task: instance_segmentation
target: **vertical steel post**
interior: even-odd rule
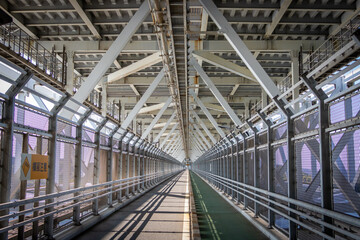
[[[76,138],[77,142],[75,150],[75,159],[74,180],[74,188],[78,188],[81,187],[81,169],[82,157],[82,152],[83,134],[82,136],[83,130],[83,125],[86,120],[90,115],[92,112],[92,110],[88,110],[78,121],[78,124],[76,128]],[[78,205],[73,208],[73,221],[75,225],[80,225],[80,205]],[[75,203],[79,202],[79,199],[75,199],[74,202]],[[80,194],[77,192],[73,195],[77,196]]]
[[[5,111],[3,111],[3,122],[8,125],[4,130],[4,139],[2,139],[2,159],[1,174],[0,197],[0,203],[5,203],[10,201],[11,185],[11,177],[13,170],[12,162],[13,144],[14,119],[15,109],[15,97],[32,77],[32,72],[28,71],[24,74],[23,74],[17,79],[16,84],[11,87],[6,93],[10,98],[4,104]],[[8,227],[8,220],[0,221],[0,228]],[[0,233],[0,239],[8,239],[8,232],[3,232],[5,233]],[[9,214],[9,209],[0,211],[0,216]]]
[[[258,131],[253,125],[253,123],[248,120],[246,120],[247,123],[250,128],[254,133],[254,173],[253,171],[254,177],[254,187],[259,187],[259,183],[258,179],[259,175],[258,172],[259,164],[259,160],[257,147],[258,143]],[[257,204],[255,200],[254,203],[254,209],[255,217],[257,217],[259,212],[258,206],[258,202]],[[254,199],[257,200],[258,198],[254,196]],[[256,193],[256,191],[253,192]]]
[[[332,159],[330,149],[330,138],[329,134],[326,130],[329,126],[329,119],[330,115],[329,111],[329,107],[325,100],[327,97],[326,93],[321,89],[316,90],[316,82],[311,78],[307,78],[306,73],[301,77],[307,86],[314,94],[318,100],[319,104],[318,110],[319,112],[319,132],[320,172],[321,179],[320,183],[321,189],[321,207],[328,210],[333,210],[334,206],[333,193],[333,178]],[[322,229],[323,232],[331,237],[334,237],[334,231],[324,226]],[[330,224],[334,223],[333,219],[327,216],[323,215],[322,217],[323,221]]]
[[[94,171],[93,176],[94,174],[93,183],[95,185],[99,183],[99,175],[100,165],[99,167],[100,161],[100,132],[101,130],[105,125],[108,119],[106,117],[97,127],[97,128],[95,131],[95,142],[96,146],[94,156]],[[99,206],[99,202],[98,198],[95,198],[92,203],[92,207],[93,215],[98,215]],[[99,194],[94,194],[94,197],[97,197],[97,195]]]
[[[271,145],[272,141],[272,130],[271,125],[272,125],[271,121],[267,120],[265,115],[259,111],[258,114],[262,120],[267,126],[267,167],[268,165],[267,174],[267,190],[270,192],[274,192],[274,163],[272,147]],[[272,228],[275,222],[274,213],[272,210],[268,209],[267,215],[268,217],[268,228]],[[269,207],[273,207],[273,204],[269,202],[268,205]],[[271,200],[275,200],[271,197],[267,197]]]
[[[48,178],[46,184],[46,194],[52,194],[55,190],[55,185],[56,161],[57,155],[56,157],[57,143],[57,124],[58,114],[60,111],[70,98],[72,96],[67,94],[60,101],[58,105],[54,108],[52,112],[52,116],[49,120],[49,130],[52,136],[51,141],[50,139],[49,153],[48,174]],[[54,217],[55,216],[51,215],[45,218],[44,227],[44,232],[47,238],[53,238],[54,222]],[[45,208],[45,212],[50,212],[54,210],[54,207]],[[54,199],[48,199],[45,204],[50,204],[54,202]]]

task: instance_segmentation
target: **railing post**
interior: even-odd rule
[[[86,120],[90,115],[92,112],[92,110],[88,110],[79,120],[76,129],[76,138],[77,142],[75,152],[75,160],[74,181],[74,188],[78,188],[81,187],[81,175],[82,153],[82,139],[83,125]],[[80,225],[80,205],[78,205],[73,208],[73,221],[75,225]],[[75,199],[74,202],[75,203],[79,202],[79,199]],[[73,195],[78,196],[79,192],[77,192]]]
[[[4,123],[8,125],[7,126],[4,131],[4,138],[6,141],[2,140],[2,161],[1,172],[0,199],[0,203],[5,203],[10,201],[11,185],[11,173],[13,172],[12,167],[13,138],[14,126],[15,104],[15,100],[16,96],[31,78],[33,74],[28,70],[25,75],[21,75],[17,80],[17,84],[10,88],[6,93],[9,97],[4,106],[5,108],[3,119]],[[0,228],[8,226],[8,220],[0,221]],[[9,233],[5,232],[0,234],[0,239],[7,239]],[[9,209],[0,211],[0,216],[7,215],[9,214]]]
[[[119,146],[120,150],[118,164],[118,177],[121,181],[123,179],[123,144],[123,140],[126,135],[127,135],[127,131],[124,131],[121,136],[119,140]],[[117,198],[118,202],[121,203],[122,201],[122,195],[123,181],[120,182],[120,186],[118,191]]]
[[[96,146],[94,156],[94,171],[93,176],[94,176],[93,180],[93,184],[95,185],[99,183],[99,175],[100,151],[100,132],[101,130],[105,125],[107,121],[107,118],[105,118],[98,126],[96,130],[95,131],[95,142]],[[94,198],[92,205],[92,209],[93,213],[95,216],[98,215],[99,205],[99,201],[97,197],[95,200]],[[95,195],[94,193],[94,197],[96,197],[98,196],[97,192]]]
[[[272,125],[271,121],[267,120],[265,115],[259,111],[258,110],[258,114],[262,120],[267,126],[267,167],[268,165],[267,174],[267,184],[267,190],[270,192],[274,192],[274,163],[272,147],[271,145],[272,141],[272,130],[271,125]],[[275,219],[274,217],[274,213],[272,210],[268,209],[267,215],[268,219],[268,228],[272,228],[274,224]],[[268,205],[270,207],[274,207],[274,205],[273,204],[269,202]],[[267,197],[271,200],[275,200],[271,197]]]
[[[53,116],[49,120],[49,130],[52,136],[51,141],[50,139],[49,153],[48,174],[48,178],[46,184],[46,194],[52,194],[55,190],[56,159],[57,157],[57,124],[58,114],[60,111],[70,98],[72,96],[67,94],[60,101],[57,107],[54,108],[52,112]],[[44,227],[44,231],[46,238],[51,239],[53,238],[54,222],[54,216],[53,214],[45,218]],[[45,209],[46,213],[54,211],[54,207],[49,207]],[[45,204],[50,204],[54,202],[54,199],[48,199]]]
[[[107,159],[106,178],[107,182],[109,182],[113,181],[112,168],[113,170],[113,147],[114,137],[115,133],[119,130],[120,126],[118,126],[113,129],[113,130],[109,135],[109,145],[110,149],[107,153]],[[113,206],[113,184],[111,184],[111,187],[109,191],[110,194],[108,196],[108,206],[111,207]]]
[[[321,207],[329,210],[333,210],[334,206],[333,193],[333,179],[332,162],[331,153],[329,148],[330,140],[329,132],[325,131],[329,126],[329,107],[325,100],[327,96],[321,88],[317,90],[315,86],[316,86],[316,82],[312,78],[308,79],[305,73],[301,78],[309,89],[312,91],[318,100],[319,108],[318,106],[319,116],[319,140],[320,174],[321,178],[320,182],[321,190]],[[331,229],[323,226],[322,229],[323,232],[331,237],[334,237],[334,231]],[[323,215],[322,220],[327,223],[332,225],[334,222],[332,218],[327,216]]]

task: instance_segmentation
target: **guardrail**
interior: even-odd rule
[[[92,205],[93,212],[84,216],[81,220],[97,214],[100,199],[107,199],[107,207],[111,207],[113,204],[122,202],[125,198],[129,198],[129,194],[136,195],[143,191],[156,185],[167,178],[180,172],[178,171],[171,172],[169,171],[163,171],[150,174],[139,176],[98,184],[91,186],[73,189],[57,193],[50,194],[22,200],[18,200],[11,202],[0,204],[0,211],[6,209],[13,209],[14,211],[7,215],[0,216],[0,221],[8,220],[10,224],[6,227],[0,229],[0,233],[9,232],[9,238],[17,234],[9,231],[16,229],[37,221],[45,220],[49,218],[54,220],[63,213],[67,213],[72,212],[71,217],[73,224],[79,224],[74,221],[78,218],[73,214],[80,214],[80,206],[85,204]],[[20,222],[16,220],[20,216],[28,216],[26,220]],[[39,202],[41,202],[45,200],[45,204],[39,206]],[[36,211],[36,217],[30,217],[33,216]],[[21,207],[26,210],[20,211]],[[115,196],[116,201],[112,200]]]
[[[335,239],[323,233],[322,231],[315,228],[307,222],[303,222],[302,219],[306,219],[316,224],[321,227],[326,227],[347,237],[354,239],[359,239],[359,235],[349,230],[353,227],[360,228],[360,223],[359,219],[338,212],[332,211],[298,200],[290,198],[280,194],[275,193],[230,179],[223,177],[201,170],[194,170],[194,172],[214,186],[221,189],[226,189],[226,192],[230,192],[233,197],[237,199],[236,201],[240,201],[240,196],[248,200],[250,200],[268,209],[268,210],[278,214],[302,227],[327,239]],[[326,216],[330,217],[336,221],[336,224],[330,224],[323,221],[322,216]],[[341,228],[341,223],[346,224],[348,229]],[[289,207],[290,204],[296,207]]]
[[[43,70],[46,74],[50,76],[64,86],[66,85],[66,55],[65,50],[62,54],[62,56],[48,50],[31,37],[14,23],[10,23],[8,24],[0,25],[0,43],[7,47],[16,53],[21,57],[29,61],[29,62]]]

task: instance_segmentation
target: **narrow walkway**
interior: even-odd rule
[[[141,197],[120,210],[76,238],[85,240],[94,239],[154,239],[159,240],[163,239],[170,240],[186,240],[190,239],[189,220],[189,210],[188,187],[189,175],[188,170],[161,184]]]
[[[268,239],[264,235],[245,218],[230,205],[204,181],[199,177],[195,173],[191,172],[191,180],[198,219],[199,223],[201,238],[204,239],[230,239],[257,240]]]

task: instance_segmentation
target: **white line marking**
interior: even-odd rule
[[[184,204],[184,214],[183,225],[183,229],[182,240],[189,240],[190,238],[190,219],[189,215],[190,211],[189,206],[189,186],[188,188],[189,180],[189,172],[187,169],[186,171],[187,178],[186,183],[185,201]]]

